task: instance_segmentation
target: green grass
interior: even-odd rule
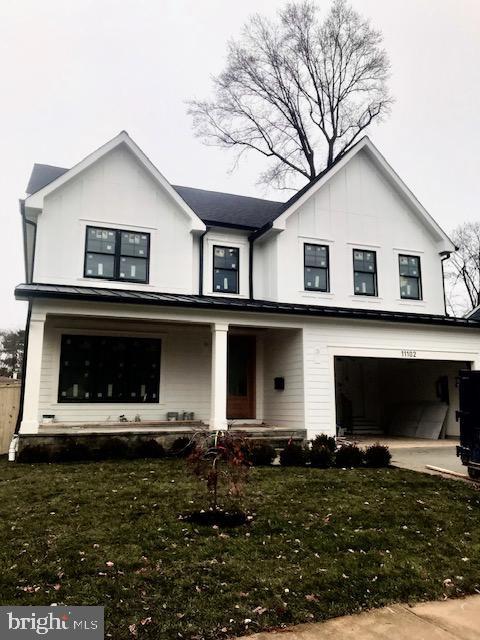
[[[398,601],[415,601],[473,592],[480,587],[480,494],[467,484],[401,470],[332,470],[268,468],[252,470],[246,504],[256,515],[252,525],[229,531],[197,527],[177,519],[179,514],[205,504],[201,486],[187,475],[183,461],[147,460],[64,465],[14,465],[0,461],[0,604],[30,604],[105,605],[107,631],[114,639],[133,638],[129,625],[136,624],[137,638],[190,639],[225,638],[283,625],[324,619]],[[452,580],[454,587],[444,587],[445,579]]]

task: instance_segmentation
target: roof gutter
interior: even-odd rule
[[[200,235],[199,240],[199,282],[198,287],[199,295],[202,296],[203,294],[203,288],[204,256],[204,238],[210,229],[211,228],[207,226],[204,232]]]
[[[19,200],[20,208],[20,214],[22,217],[23,250],[23,258],[25,269],[25,276],[27,283],[33,282],[33,267],[35,259],[35,251],[37,244],[37,223],[32,220],[29,220],[25,214],[25,200]],[[28,263],[28,252],[27,229],[27,224],[33,227],[33,236],[32,259],[32,263],[30,269]]]
[[[250,235],[249,239],[253,242],[263,235],[268,231],[273,228],[273,221],[267,222],[264,226],[259,229],[255,231]]]
[[[385,321],[399,323],[451,326],[480,330],[480,321],[440,315],[412,313],[311,305],[277,302],[255,299],[255,300],[183,294],[179,295],[159,292],[150,292],[143,297],[141,292],[128,290],[114,290],[76,286],[50,285],[37,283],[30,285],[18,285],[15,290],[16,298],[22,300],[44,299],[57,300],[70,300],[90,302],[145,305],[169,308],[193,308],[207,310],[222,310],[234,312],[266,313],[279,315],[368,320],[373,321]]]
[[[444,261],[450,257],[451,252],[447,251],[442,251],[441,253],[440,251],[441,263],[442,284],[443,294],[443,298],[445,315],[448,316],[447,305],[446,293],[445,284]]]
[[[253,233],[248,237],[249,247],[249,296],[250,300],[253,300],[253,260],[254,246],[254,242]]]
[[[20,208],[20,212],[22,219],[23,248],[24,250],[24,263],[26,282],[30,284],[33,280],[34,260],[35,255],[37,231],[37,223],[27,218],[25,214],[25,200],[20,198],[19,202]],[[32,263],[29,271],[28,258],[28,245],[26,229],[27,224],[32,226],[34,231],[32,253]]]

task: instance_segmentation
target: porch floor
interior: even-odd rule
[[[38,434],[39,436],[72,435],[145,434],[183,434],[191,432],[208,430],[208,425],[200,421],[152,421],[130,422],[68,423],[64,422],[46,423],[40,424]],[[306,438],[306,429],[291,428],[263,423],[258,424],[244,423],[239,422],[229,427],[228,431],[243,432],[249,437],[262,438],[270,440],[284,440],[291,437],[296,440],[302,440]]]

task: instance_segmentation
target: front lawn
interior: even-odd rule
[[[178,520],[178,514],[197,507],[203,494],[196,480],[186,475],[183,461],[146,460],[62,465],[16,465],[0,462],[0,604],[30,604],[105,605],[107,631],[112,638],[199,639],[227,638],[281,625],[319,620],[397,601],[420,600],[472,592],[480,588],[480,494],[468,484],[402,470],[333,470],[269,468],[253,470],[248,491],[251,510],[256,513],[253,524],[229,531],[195,526]]]

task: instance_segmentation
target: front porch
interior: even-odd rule
[[[214,323],[104,317],[87,315],[48,313],[32,314],[27,363],[24,409],[19,436],[102,435],[137,435],[190,434],[199,429],[234,429],[244,431],[253,437],[285,441],[290,436],[305,438],[304,421],[302,330],[298,328],[284,328],[226,323]]]

